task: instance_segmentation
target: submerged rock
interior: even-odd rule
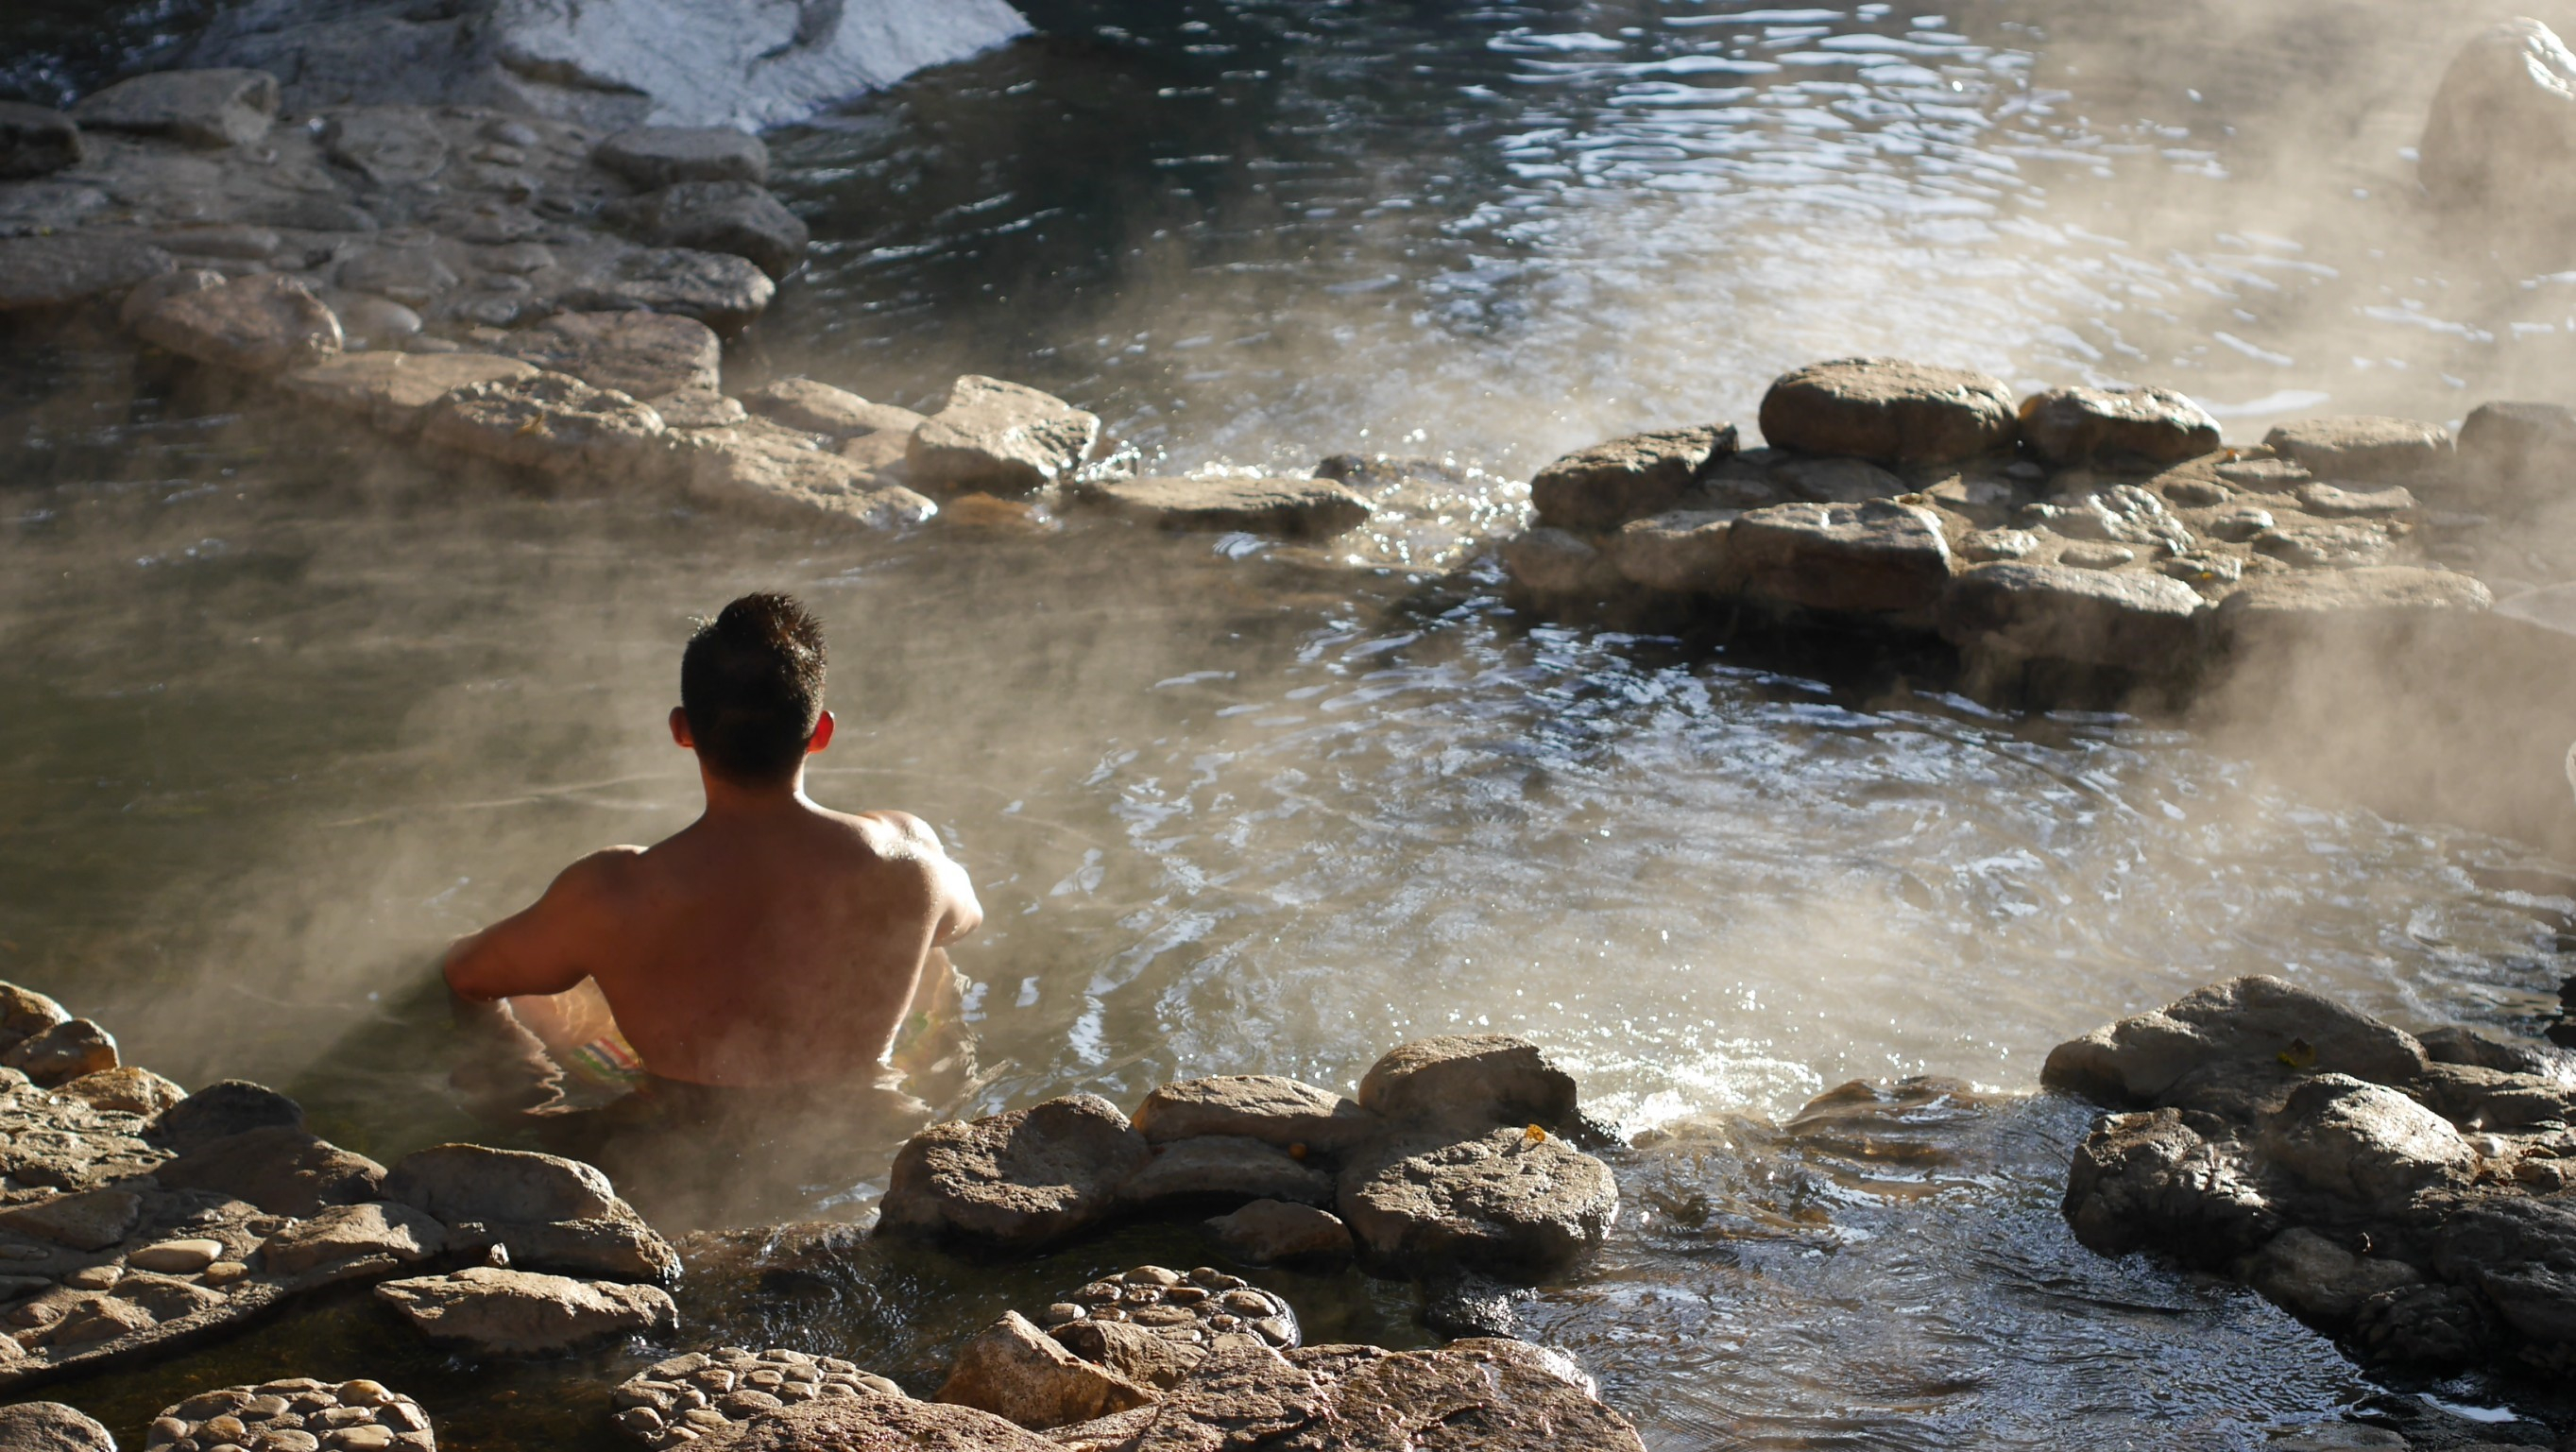
[[[1254,1264],[1309,1264],[1329,1266],[1348,1261],[1354,1253],[1354,1240],[1348,1227],[1339,1217],[1312,1205],[1265,1199],[1257,1200],[1228,1215],[1210,1219],[1205,1225],[1229,1255]]]
[[[692,318],[637,311],[596,313],[559,313],[536,325],[509,333],[500,346],[511,356],[546,371],[570,376],[599,389],[616,391],[644,401],[689,389],[715,389],[719,386],[723,344],[711,328]]]
[[[1625,436],[1572,453],[1549,464],[1531,480],[1531,499],[1540,525],[1588,533],[1614,529],[1632,519],[1663,513],[1677,506],[1707,469],[1736,452],[1738,431],[1731,425],[1710,425]]]
[[[1761,405],[1761,429],[1768,445],[1812,454],[1856,457],[1884,464],[1937,464],[1965,459],[2010,445],[2015,435],[2016,413],[2010,391],[1999,381],[1975,371],[1930,367],[1888,358],[1858,358],[1814,364],[1786,373],[1772,384]]]
[[[147,341],[202,363],[257,374],[272,374],[310,366],[337,355],[345,343],[339,321],[300,279],[268,272],[238,279],[217,287],[177,294],[164,299],[136,319],[136,332]]]
[[[548,1356],[619,1338],[678,1329],[678,1311],[668,1294],[658,1288],[591,1281],[477,1266],[450,1275],[384,1282],[374,1292],[430,1340],[483,1356]]]
[[[1033,388],[976,375],[958,378],[942,408],[928,417],[912,434],[906,455],[913,481],[923,487],[954,492],[980,491],[1003,495],[1024,494],[1071,477],[1090,451],[1100,432],[1097,417]]]
[[[2454,207],[2496,207],[2502,215],[2564,214],[2573,200],[2555,182],[2576,166],[2576,60],[2553,31],[2537,20],[2518,18],[2498,23],[2471,41],[2452,61],[2435,93],[2418,147],[2418,176],[2437,202]]]
[[[2160,388],[2111,389],[2063,387],[2032,395],[2019,408],[2019,431],[2023,443],[2044,462],[2063,467],[2101,461],[2167,465],[2209,453],[2220,447],[2220,427],[2202,408],[2184,395]]]
[[[141,75],[116,83],[83,99],[72,110],[73,119],[86,128],[168,137],[191,146],[216,148],[246,145],[267,136],[280,105],[276,78],[261,70],[229,68],[168,71]]]
[[[1329,538],[1365,523],[1372,512],[1366,500],[1348,486],[1328,479],[1142,478],[1084,484],[1072,496],[1080,502],[1112,508],[1171,529],[1235,530],[1292,537]]]
[[[881,1225],[889,1229],[958,1233],[1021,1249],[1035,1249],[1057,1243],[1099,1222],[1119,1206],[1119,1188],[1151,1159],[1151,1148],[1111,1103],[1083,1093],[972,1121],[936,1125],[909,1140],[895,1160],[881,1212]]]
[[[2309,419],[2277,426],[2266,435],[2265,446],[2315,475],[2328,479],[2396,483],[2414,482],[2443,470],[2451,460],[2454,445],[2447,430],[2435,424],[2389,417],[2351,416]]]
[[[1006,1312],[1002,1320],[967,1344],[935,1398],[941,1402],[978,1408],[1035,1431],[1122,1412],[1154,1402],[1154,1393],[1117,1372],[1081,1358],[1015,1312]]]
[[[1439,1138],[1398,1140],[1361,1155],[1342,1175],[1336,1207],[1362,1246],[1379,1260],[1413,1272],[1450,1265],[1523,1273],[1560,1270],[1600,1243],[1617,1208],[1618,1189],[1606,1165],[1545,1132],[1503,1129],[1469,1140],[1443,1143]]]

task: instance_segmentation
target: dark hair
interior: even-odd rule
[[[759,592],[732,601],[711,621],[702,622],[685,647],[681,669],[681,703],[699,756],[719,777],[747,784],[766,784],[791,776],[818,724],[823,699],[826,653],[819,621],[798,601],[785,593]]]

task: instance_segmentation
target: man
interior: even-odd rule
[[[469,1015],[505,1032],[532,1031],[559,1063],[630,1074],[646,1092],[681,1100],[719,1090],[815,1086],[890,1089],[889,1056],[902,1029],[953,989],[943,948],[979,927],[982,915],[970,882],[925,823],[903,812],[835,813],[804,796],[804,759],[830,745],[835,718],[822,708],[826,652],[818,621],[791,596],[766,592],[737,599],[692,635],[682,656],[681,701],[668,720],[675,743],[696,752],[707,806],[687,829],[649,848],[609,847],[567,867],[533,906],[452,946],[444,962],[446,982]]]

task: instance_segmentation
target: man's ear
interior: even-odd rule
[[[816,726],[805,749],[809,755],[825,750],[834,736],[835,720],[831,712],[827,710],[819,713]]]
[[[695,745],[689,726],[684,707],[674,707],[669,714],[669,727],[673,740],[678,746],[694,750]]]

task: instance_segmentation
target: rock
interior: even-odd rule
[[[1072,496],[1080,502],[1113,508],[1170,529],[1233,530],[1290,537],[1331,538],[1367,522],[1372,512],[1366,500],[1347,485],[1324,479],[1138,478],[1085,484]]]
[[[883,530],[917,525],[936,515],[940,507],[925,497],[874,474],[844,456],[826,451],[823,438],[786,429],[761,418],[731,428],[699,431],[685,440],[685,492],[702,505],[794,525],[837,524]]]
[[[2492,594],[2474,577],[2453,572],[2408,566],[2377,566],[2352,569],[2275,574],[2251,582],[2222,602],[2217,620],[2241,642],[2266,631],[2311,630],[2320,626],[2382,630],[2477,614],[2493,607]]]
[[[447,1226],[459,1246],[506,1244],[515,1262],[662,1281],[677,1277],[681,1265],[675,1252],[615,1191],[607,1176],[590,1165],[552,1155],[451,1143],[416,1151],[399,1162],[384,1180],[384,1198],[426,1213]]]
[[[1058,1336],[1086,1320],[1135,1326],[1200,1351],[1236,1342],[1281,1347],[1297,1345],[1299,1332],[1295,1315],[1283,1298],[1207,1266],[1184,1273],[1148,1264],[1084,1285],[1044,1314]],[[1078,1336],[1064,1343],[1078,1346]]]
[[[1614,530],[1628,521],[1673,510],[1707,469],[1735,453],[1738,433],[1732,425],[1709,425],[1625,436],[1564,456],[1542,469],[1531,482],[1531,499],[1540,525],[1582,532]]]
[[[922,1452],[1067,1452],[1058,1442],[1027,1431],[995,1415],[969,1407],[920,1402],[874,1390],[847,1395],[818,1397],[761,1417],[721,1444],[723,1452]]]
[[[2056,563],[2066,567],[2096,571],[2109,570],[2131,563],[2137,558],[2136,551],[2126,546],[2093,541],[2076,541],[2068,544],[2060,552]]]
[[[765,186],[770,162],[767,146],[756,136],[732,127],[654,127],[633,128],[607,137],[590,152],[593,162],[643,188],[658,188],[684,182],[742,182]]]
[[[2195,553],[2161,560],[2156,566],[2159,573],[2187,584],[2206,595],[2221,591],[2241,581],[2245,566],[2241,558],[2229,555]]]
[[[0,982],[0,1046],[13,1044],[70,1019],[71,1015],[50,997],[15,984]]]
[[[2210,1142],[2188,1125],[2181,1110],[2166,1109],[2112,1116],[2093,1131],[2075,1152],[2061,1209],[2079,1241],[2099,1254],[2117,1256],[2150,1246],[2167,1249],[2188,1262],[2214,1267],[2255,1251],[2281,1231],[2281,1219],[2249,1176],[2241,1156]]]
[[[659,453],[663,422],[653,410],[622,393],[597,389],[567,375],[539,372],[529,376],[468,385],[445,394],[423,411],[422,437],[428,443],[561,477],[581,477],[593,483],[627,483],[648,472]]]
[[[186,1275],[201,1272],[209,1265],[225,1256],[227,1249],[221,1240],[188,1238],[156,1242],[128,1253],[127,1264],[132,1268],[161,1274]]]
[[[93,1189],[0,1210],[0,1228],[84,1251],[98,1251],[117,1244],[132,1230],[141,1216],[141,1200],[135,1193],[118,1189]]]
[[[2396,418],[2354,416],[2310,419],[2274,427],[2265,438],[2266,447],[2320,477],[2375,482],[2413,482],[2445,469],[2454,450],[2449,432],[2437,425]]]
[[[427,182],[445,169],[450,150],[445,136],[428,115],[410,106],[358,106],[337,111],[328,118],[323,135],[325,153],[334,161],[358,171],[379,188]]]
[[[288,1097],[249,1081],[227,1080],[203,1088],[160,1113],[146,1128],[146,1138],[183,1156],[218,1140],[251,1130],[271,1127],[302,1128],[305,1115],[300,1105]]]
[[[1904,480],[1880,466],[1859,459],[1790,457],[1771,466],[1768,476],[1787,488],[1792,498],[1810,502],[1855,504],[1892,498],[1910,491]]]
[[[104,1426],[68,1405],[51,1402],[26,1402],[0,1408],[0,1452],[117,1452],[116,1441]]]
[[[2455,447],[2460,472],[2479,495],[2517,506],[2558,497],[2576,475],[2576,410],[2544,403],[2490,402],[2472,411],[2463,423]]]
[[[2204,529],[2211,536],[2224,541],[2243,543],[2275,528],[2275,518],[2271,512],[2259,506],[2245,504],[2225,507],[2214,512],[2204,523]]]
[[[2444,1026],[2418,1036],[2423,1051],[2432,1062],[2476,1066],[2509,1073],[2556,1077],[2563,1059],[2562,1051],[2546,1045],[2503,1041],[2462,1026]]]
[[[2373,490],[2352,490],[2317,481],[2303,486],[2296,493],[2302,507],[2310,513],[2327,518],[2339,518],[2394,514],[2414,510],[2417,506],[2413,494],[2402,486],[2389,486]]]
[[[115,1040],[104,1028],[86,1019],[75,1018],[48,1027],[0,1051],[0,1065],[19,1070],[40,1086],[51,1087],[88,1075],[118,1068],[118,1055]]]
[[[2561,176],[2576,164],[2576,60],[2547,26],[2535,20],[2518,18],[2495,25],[2471,41],[2450,63],[2435,94],[2418,147],[2418,173],[2437,203],[2453,207],[2497,206],[2505,216],[2534,209],[2563,211],[2567,199],[2534,179]]]
[[[407,1206],[371,1203],[344,1205],[326,1209],[284,1229],[266,1241],[262,1250],[263,1265],[271,1273],[296,1276],[327,1265],[348,1272],[358,1262],[370,1270],[386,1270],[423,1261],[446,1247],[445,1228],[425,1214]]]
[[[1030,1429],[1050,1428],[1137,1408],[1157,1400],[1153,1391],[1111,1370],[1078,1357],[1015,1312],[1006,1312],[1003,1319],[964,1347],[935,1400],[978,1408]]]
[[[2159,388],[2112,389],[2061,387],[2033,395],[2019,406],[2019,428],[2022,441],[2041,461],[2058,466],[2088,465],[2096,462],[2168,465],[2207,454],[2220,447],[2220,426],[2198,405],[2182,394]]]
[[[316,364],[340,353],[344,342],[339,322],[299,279],[270,272],[237,279],[219,287],[172,296],[140,315],[135,329],[146,341],[202,363],[256,373],[275,373]]]
[[[1332,1421],[1340,1427],[1370,1429],[1367,1434],[1346,1433],[1345,1446],[1375,1446],[1475,1449],[1479,1452],[1643,1452],[1637,1432],[1626,1420],[1600,1402],[1588,1382],[1562,1356],[1518,1341],[1463,1339],[1439,1350],[1337,1357],[1339,1375],[1331,1377]],[[1309,1364],[1321,1368],[1330,1352],[1317,1347]]]
[[[1960,558],[1976,563],[2018,560],[2036,551],[2040,545],[2039,536],[2027,530],[1996,528],[1974,531],[1960,540],[1957,552]]]
[[[2576,1247],[2576,1215],[2562,1198],[2486,1199],[2450,1214],[2437,1230],[2432,1264],[2445,1280],[2481,1291],[2499,1322],[2528,1341],[2559,1352],[2576,1343],[2576,1298],[2569,1270]]]
[[[926,488],[959,492],[979,490],[1005,496],[1024,494],[1070,477],[1098,439],[1099,419],[1035,389],[974,374],[957,379],[945,404],[914,431],[906,454],[913,481]]]
[[[1377,1133],[1384,1121],[1354,1101],[1321,1088],[1279,1075],[1236,1075],[1175,1081],[1151,1091],[1137,1109],[1132,1127],[1148,1141],[1157,1145],[1209,1135],[1243,1136],[1285,1149],[1301,1146],[1323,1153],[1338,1153]]]
[[[1502,547],[1502,560],[1515,583],[1548,597],[1593,599],[1620,593],[1628,587],[1627,580],[1610,557],[1583,538],[1565,530],[1543,526],[1506,540]]]
[[[667,428],[674,430],[706,430],[730,428],[741,424],[750,416],[739,401],[725,396],[711,388],[691,388],[645,400],[664,420]]]
[[[1739,510],[1697,511],[1682,510],[1632,520],[1607,537],[1600,547],[1604,556],[1623,578],[1647,588],[1672,593],[1722,593],[1731,587],[1728,546],[1732,526]]]
[[[1332,1177],[1293,1158],[1286,1150],[1253,1138],[1230,1135],[1215,1135],[1175,1141],[1158,1147],[1153,1159],[1121,1186],[1120,1193],[1129,1202],[1142,1205],[1216,1199],[1238,1204],[1251,1199],[1278,1199],[1320,1204],[1330,1203],[1334,1192]]]
[[[2260,532],[2249,542],[2255,551],[2300,569],[2318,570],[2359,568],[2379,564],[2392,549],[2387,526],[2378,520],[2342,524],[2284,525]]]
[[[1885,464],[1936,464],[1961,460],[2010,445],[2017,420],[2010,392],[2001,382],[1978,372],[1924,366],[1886,358],[1859,358],[1814,364],[1785,374],[1772,384],[1761,405],[1760,424],[1768,445],[1812,454],[1850,456]]]
[[[165,1410],[152,1426],[145,1452],[158,1452],[183,1444],[197,1446],[244,1445],[275,1452],[436,1452],[429,1420],[417,1403],[370,1380],[353,1380],[335,1385],[308,1378],[293,1378],[203,1392]]]
[[[770,1422],[780,1410],[815,1401],[883,1398],[916,1407],[897,1384],[840,1360],[781,1348],[755,1352],[735,1346],[659,1361],[615,1388],[611,1400],[622,1409],[614,1420],[618,1431],[652,1449],[681,1447],[711,1435],[723,1439],[749,1425]]]
[[[2265,492],[2279,492],[2294,488],[2311,477],[2308,471],[2298,464],[2287,460],[2266,458],[2247,458],[2221,463],[2214,468],[2218,478],[2230,485]]]
[[[1767,603],[1839,614],[1901,614],[1927,612],[1939,602],[1951,576],[1952,562],[1938,515],[1920,506],[1884,502],[1858,505],[1784,504],[1748,511],[1733,524],[1728,548],[1745,597]]]
[[[2324,1074],[2300,1085],[2262,1133],[2261,1153],[2317,1191],[2378,1214],[2401,1212],[2417,1192],[2447,1181],[2464,1181],[2477,1163],[2477,1154],[2449,1122],[2402,1093],[2340,1074]]]
[[[206,1190],[246,1201],[275,1215],[312,1216],[331,1206],[352,1205],[379,1198],[386,1170],[368,1158],[340,1148],[297,1127],[273,1126],[250,1130],[200,1145],[155,1169],[153,1176],[168,1188]]]
[[[774,381],[744,394],[741,401],[746,410],[793,429],[844,440],[888,433],[907,437],[925,421],[923,415],[892,405],[872,402],[856,394],[807,378],[793,377]]]
[[[1166,1389],[1176,1385],[1209,1355],[1210,1348],[1195,1341],[1180,1340],[1130,1322],[1084,1318],[1051,1328],[1048,1336],[1075,1355],[1145,1388]]]
[[[2189,531],[2168,511],[2163,500],[2150,491],[2135,485],[2114,485],[2062,494],[2052,503],[2057,512],[2049,523],[2056,532],[2075,538],[2161,548],[2175,554],[2190,553],[2195,543]]]
[[[2235,491],[2227,485],[2214,479],[2174,478],[2162,482],[2164,498],[2173,506],[2188,508],[2212,507],[2227,503],[2235,498]]]
[[[748,259],[774,279],[783,277],[802,265],[811,238],[806,224],[760,185],[746,181],[681,181],[642,196],[610,203],[600,214],[611,225],[649,245],[734,254]]]
[[[289,393],[340,410],[363,416],[376,427],[398,435],[408,435],[418,430],[429,406],[450,391],[483,383],[527,379],[540,370],[522,360],[477,353],[377,353],[349,355],[284,375],[278,382]]]
[[[382,245],[361,247],[347,256],[334,271],[333,279],[337,287],[383,297],[416,307],[428,306],[460,285],[460,278],[434,245]]]
[[[1335,1215],[1310,1205],[1265,1199],[1257,1200],[1228,1215],[1207,1220],[1206,1226],[1230,1256],[1256,1264],[1274,1263],[1332,1265],[1349,1260],[1355,1247],[1348,1227]]]
[[[1314,477],[1330,479],[1360,488],[1383,489],[1413,483],[1455,485],[1465,482],[1466,474],[1452,460],[1380,454],[1340,453],[1321,458],[1311,472]]]
[[[2278,1234],[2256,1256],[2243,1277],[2262,1295],[2314,1325],[2338,1331],[2350,1326],[2367,1300],[2386,1291],[2422,1282],[2421,1274],[2403,1263],[2360,1256],[2306,1228],[2294,1227]]]
[[[151,1071],[137,1067],[125,1066],[90,1072],[55,1086],[57,1092],[98,1108],[151,1117],[187,1097],[181,1086]]]
[[[2109,572],[2066,565],[1999,562],[1967,568],[1951,582],[1941,602],[1940,629],[1943,638],[1962,648],[2000,649],[2017,658],[2053,660],[2154,674],[2180,670],[2198,659],[2202,643],[2200,598],[2188,585],[2160,574]]]
[[[1401,1044],[1380,1058],[1365,1075],[1358,1091],[1359,1106],[1401,1126],[1445,1126],[1471,1133],[1497,1125],[1573,1126],[1579,1119],[1578,1090],[1573,1078],[1536,1045],[1508,1034],[1438,1036]]]
[[[361,293],[336,292],[323,299],[342,323],[345,349],[352,352],[396,348],[417,337],[425,326],[418,312],[388,299]]]
[[[2248,976],[2194,991],[2164,1008],[2118,1022],[2052,1050],[2041,1073],[2043,1085],[2116,1107],[2152,1106],[2197,1071],[2226,1066],[2286,1077],[2297,1068],[2382,1083],[2412,1081],[2428,1064],[2420,1044],[2406,1034],[2326,998],[2269,976]]]
[[[669,1295],[656,1287],[623,1285],[477,1266],[447,1275],[385,1282],[374,1292],[432,1341],[484,1356],[549,1356],[622,1337],[676,1331],[679,1313]]]
[[[1355,1160],[1341,1177],[1337,1208],[1359,1243],[1380,1261],[1414,1270],[1451,1265],[1506,1272],[1554,1272],[1600,1242],[1617,1210],[1617,1186],[1603,1162],[1575,1150],[1555,1135],[1508,1129],[1445,1145],[1434,1139],[1399,1140]]]
[[[608,311],[638,309],[695,318],[723,334],[737,331],[758,317],[775,297],[775,283],[751,261],[734,255],[683,248],[651,248],[622,253],[585,275],[563,293],[562,302],[571,309]]]
[[[544,370],[573,377],[594,387],[645,399],[689,389],[716,389],[720,382],[722,342],[708,325],[689,317],[628,311],[597,313],[560,313],[532,327],[511,332],[501,347],[509,355]]]
[[[85,128],[167,137],[191,146],[217,148],[246,145],[267,136],[280,105],[276,80],[266,72],[240,68],[153,72],[116,83],[83,99],[72,109],[73,118]]]
[[[16,102],[0,102],[0,181],[24,180],[51,174],[79,163],[86,152],[77,126],[71,118],[48,107]]]
[[[121,292],[175,269],[176,263],[164,250],[136,239],[73,235],[0,238],[0,312],[69,306],[105,294]]]
[[[968,1122],[938,1124],[910,1139],[896,1157],[881,1212],[882,1227],[930,1232],[951,1231],[1021,1249],[1033,1249],[1060,1242],[1099,1221],[1118,1205],[1118,1189],[1151,1158],[1151,1149],[1114,1106],[1094,1095],[1079,1094]]]

